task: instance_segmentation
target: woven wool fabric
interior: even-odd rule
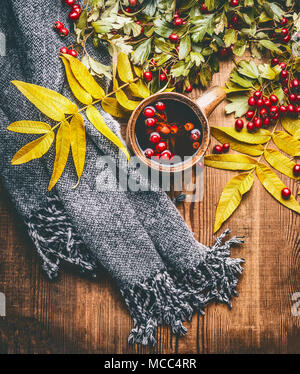
[[[63,68],[58,58],[58,52],[64,43],[52,29],[52,23],[57,19],[67,24],[68,8],[60,1],[47,0],[42,2],[35,0],[27,1],[25,5],[16,0],[9,0],[3,6],[3,12],[0,19],[0,31],[7,36],[7,56],[0,59],[1,76],[0,81],[2,94],[0,100],[0,152],[2,162],[0,168],[1,177],[18,211],[26,223],[29,233],[43,261],[43,267],[49,277],[56,277],[62,260],[79,266],[83,271],[94,272],[100,264],[110,272],[119,285],[135,324],[129,338],[130,343],[153,344],[155,327],[163,321],[171,326],[173,332],[182,336],[186,331],[181,322],[191,318],[192,309],[202,310],[209,301],[220,301],[228,303],[235,290],[242,260],[230,258],[230,245],[241,242],[235,238],[223,245],[220,238],[214,247],[208,248],[198,243],[167,196],[161,192],[111,192],[116,182],[114,174],[98,157],[104,154],[112,155],[116,160],[118,152],[113,145],[93,128],[86,119],[88,138],[85,172],[77,189],[71,189],[76,183],[76,174],[69,166],[52,194],[46,193],[53,165],[53,147],[46,157],[18,167],[10,165],[11,157],[21,147],[33,137],[10,133],[5,130],[9,123],[20,119],[47,120],[8,82],[13,79],[41,85],[63,93],[73,99],[65,85]],[[108,124],[116,134],[120,135],[119,125],[108,114],[103,114]],[[96,57],[108,63],[107,54],[102,48]],[[107,192],[97,190],[97,184],[105,185]]]

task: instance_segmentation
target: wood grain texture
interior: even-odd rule
[[[183,338],[175,338],[165,326],[157,329],[157,345],[153,348],[127,345],[127,336],[132,325],[132,321],[115,285],[108,275],[104,274],[97,281],[64,272],[56,282],[50,282],[43,276],[33,246],[25,235],[21,222],[17,218],[5,192],[1,188],[0,208],[0,291],[7,295],[7,317],[0,317],[0,353],[152,353],[300,353],[300,318],[291,314],[292,294],[300,291],[299,216],[277,203],[264,189],[256,179],[255,184],[238,209],[225,225],[236,235],[246,235],[246,245],[233,251],[233,256],[242,256],[246,261],[243,275],[238,285],[239,297],[234,299],[232,311],[222,305],[212,305],[207,308],[205,318],[195,314],[191,323],[186,323],[189,333]],[[204,200],[199,203],[186,203],[180,207],[180,211],[200,242],[210,245],[213,241],[212,231],[216,206],[222,189],[235,172],[206,168]],[[213,125],[232,125],[233,118],[224,116],[224,104],[220,104],[208,121]],[[215,76],[213,84],[224,85],[233,65],[229,62],[222,64],[220,73]],[[295,192],[295,183],[282,176],[283,181]],[[194,92],[190,96],[194,98],[200,93]],[[210,151],[216,142],[212,139]]]

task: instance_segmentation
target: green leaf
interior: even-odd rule
[[[254,134],[250,134],[245,128],[241,131],[240,132],[236,131],[233,127],[214,127],[214,128],[239,141],[242,142],[249,144],[263,144],[269,141],[271,137],[271,133],[268,130],[260,129]]]
[[[295,157],[296,156],[300,156],[300,141],[297,140],[288,134],[282,131],[277,131],[273,133],[272,138],[275,144],[279,149],[288,154]]]
[[[150,38],[145,41],[139,44],[137,48],[135,50],[132,56],[132,60],[134,64],[139,65],[143,65],[144,63],[148,58],[151,52],[151,48],[152,38]]]
[[[291,160],[278,151],[273,149],[266,149],[264,152],[264,156],[267,162],[274,168],[289,177],[293,179],[300,180],[300,177],[295,177],[294,172],[293,174],[293,169],[296,164],[296,163]]]
[[[157,38],[155,38],[154,41],[155,46],[161,51],[166,53],[170,53],[174,48],[174,45],[170,43],[172,42],[167,41]]]
[[[193,42],[197,43],[202,41],[206,33],[210,35],[212,35],[212,34],[214,30],[214,14],[210,14],[212,15],[201,16],[195,17],[190,19],[190,23],[194,25],[190,31]]]
[[[275,70],[272,69],[269,64],[262,64],[264,65],[259,65],[259,69],[261,77],[270,80],[274,80],[276,76],[276,74]]]
[[[221,128],[211,126],[211,134],[220,142],[224,144],[225,143],[229,143],[231,149],[252,156],[260,156],[264,151],[264,147],[261,145],[252,145],[238,141],[221,130],[223,129]]]
[[[227,29],[224,35],[224,40],[226,48],[227,47],[229,47],[237,41],[237,34],[236,30],[232,29]]]
[[[226,86],[225,91],[227,94],[232,93],[234,93],[242,91],[248,91],[251,89],[249,88],[245,88],[230,81],[228,81],[227,83],[226,81]]]
[[[281,195],[282,189],[286,187],[276,174],[267,166],[261,163],[259,163],[256,168],[256,173],[260,181],[266,190],[277,200],[282,204],[295,212],[300,213],[300,206],[292,194],[288,200],[283,199]]]
[[[259,44],[262,46],[271,51],[276,53],[281,54],[281,50],[279,48],[279,44],[276,44],[270,40],[261,40],[260,39]]]
[[[239,63],[238,70],[239,73],[250,78],[257,79],[259,76],[259,72],[256,63],[252,60],[248,61],[242,61]]]
[[[173,25],[166,21],[158,18],[153,21],[154,25],[155,33],[160,36],[164,38],[168,38],[173,31]]]
[[[146,98],[150,96],[150,91],[147,85],[141,80],[140,80],[136,82],[138,83],[131,83],[129,86],[129,91],[133,96],[141,98]]]
[[[225,110],[227,114],[234,113],[235,113],[235,117],[241,117],[247,112],[249,108],[248,101],[248,97],[243,95],[244,96],[236,95],[228,97],[228,100],[232,102],[231,103],[226,105]]]
[[[240,57],[243,56],[247,47],[247,43],[246,42],[243,38],[235,43],[233,48],[233,52],[235,55]]]
[[[181,39],[179,46],[179,59],[181,60],[185,58],[190,52],[191,46],[191,41],[190,36],[188,33],[186,36]]]
[[[204,161],[205,159],[205,165],[208,166],[221,169],[230,170],[250,170],[254,169],[257,163],[258,162],[254,159],[250,157],[244,155],[234,154],[226,154],[228,155],[222,154],[224,155],[211,155],[205,156]]]
[[[106,124],[102,116],[98,110],[94,107],[93,106],[89,106],[86,111],[87,116],[90,121],[98,131],[108,139],[120,149],[121,149],[126,156],[129,161],[130,157],[129,153],[127,149],[124,145],[123,143]]]
[[[201,63],[205,62],[205,59],[201,53],[192,51],[191,50],[190,55],[191,61],[194,62],[197,67],[198,67],[202,64]]]
[[[231,74],[230,76],[230,80],[235,83],[241,86],[242,87],[247,88],[251,88],[252,86],[252,81],[248,79],[241,77],[235,69]]]
[[[251,188],[254,182],[254,178],[252,173],[241,173],[230,180],[226,185],[220,197],[217,208],[216,212],[214,228],[214,233],[218,231],[221,226],[232,214],[237,208],[240,205],[243,195],[248,192]]]
[[[285,14],[285,13],[276,3],[272,3],[268,1],[269,2],[265,2],[262,4],[267,14],[270,18],[276,20],[274,21],[280,22]]]

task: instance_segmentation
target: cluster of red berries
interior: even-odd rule
[[[145,122],[149,136],[149,140],[153,145],[153,147],[145,149],[144,153],[147,158],[152,158],[153,156],[156,160],[169,161],[173,159],[173,152],[169,149],[172,143],[169,137],[184,133],[189,138],[192,143],[193,149],[197,150],[199,148],[200,144],[201,133],[199,129],[195,128],[194,124],[190,122],[185,123],[182,128],[175,123],[171,123],[167,122],[166,105],[164,102],[159,101],[154,104],[154,106],[148,106],[144,109],[143,114],[146,117]]]
[[[60,36],[64,37],[68,35],[69,34],[69,30],[65,27],[64,26],[62,22],[58,21],[56,21],[53,26],[55,30],[56,29],[58,31]]]
[[[69,19],[74,20],[74,21],[78,19],[82,10],[80,6],[81,5],[76,4],[74,0],[63,0],[67,5],[72,7],[71,11],[69,14]],[[58,31],[60,36],[65,37],[69,34],[69,30],[64,26],[62,22],[58,21],[57,20],[54,24],[54,28]],[[67,47],[63,47],[60,49],[60,53],[65,54],[69,54],[74,57],[77,57],[78,55],[77,51],[76,51],[72,49],[68,49]]]
[[[229,143],[225,143],[221,146],[222,145],[218,145],[214,146],[213,151],[214,154],[217,154],[228,153],[230,148],[230,144]]]
[[[80,5],[79,5],[75,3],[75,0],[63,0],[68,6],[72,7],[70,12],[69,15],[69,19],[74,21],[78,19],[80,17],[81,9]]]
[[[60,49],[60,53],[64,54],[68,54],[76,58],[78,55],[77,51],[72,49],[68,49],[67,47],[63,47]]]
[[[251,133],[261,128],[267,128],[278,120],[279,116],[287,113],[292,114],[300,114],[300,105],[296,105],[295,106],[296,102],[300,103],[300,95],[297,95],[294,93],[289,94],[288,98],[289,100],[289,104],[285,106],[283,105],[278,105],[278,97],[273,94],[268,97],[262,95],[262,91],[255,91],[253,96],[249,97],[248,102],[249,106],[252,108],[246,112],[246,118],[250,121],[247,125],[247,130]],[[244,123],[242,119],[237,119],[235,122],[235,127],[237,131],[241,131],[244,127]],[[299,81],[295,78],[292,83],[293,87],[299,87]]]

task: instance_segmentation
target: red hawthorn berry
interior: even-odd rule
[[[261,110],[260,108],[260,115],[261,117],[265,117],[266,116],[268,112],[267,112],[266,108],[262,108]]]
[[[230,148],[230,144],[228,143],[224,143],[222,147],[223,153],[227,153],[228,152]]]
[[[296,89],[298,89],[299,85],[299,80],[297,79],[293,79],[292,82],[292,86]]]
[[[59,30],[59,35],[63,37],[65,37],[69,34],[69,30],[66,28],[64,27]]]
[[[80,13],[75,10],[74,11],[72,10],[69,14],[69,19],[73,20],[73,21],[77,20],[80,16]]]
[[[244,123],[242,119],[237,119],[235,122],[235,127],[236,131],[241,131],[243,129]]]
[[[253,95],[255,98],[256,99],[260,99],[262,95],[262,92],[260,91],[255,91]]]
[[[283,105],[282,104],[279,108],[280,113],[285,114],[287,111],[287,107]]]
[[[295,166],[294,164],[293,171],[294,176],[298,177],[299,175],[300,177],[300,164],[296,164]]]
[[[256,105],[256,101],[254,97],[252,95],[250,98],[249,96],[248,103],[250,106],[255,106]]]
[[[160,142],[161,138],[160,134],[156,132],[154,132],[150,134],[150,142],[154,143],[155,144]]]
[[[287,43],[290,41],[291,37],[289,34],[287,35],[283,38],[283,40],[286,44]]]
[[[64,26],[62,22],[58,21],[56,21],[53,26],[56,30],[61,30]]]
[[[285,37],[287,35],[288,35],[289,32],[287,28],[282,28],[281,31],[282,36]]]
[[[270,108],[271,106],[271,101],[269,99],[265,99],[267,100],[264,100],[264,105],[266,108]]]
[[[164,73],[160,73],[159,77],[160,81],[166,81],[168,79],[166,74]]]
[[[282,198],[287,200],[288,199],[290,198],[291,194],[291,192],[289,188],[283,188],[281,191]]]
[[[172,152],[168,150],[166,150],[161,153],[161,157],[159,157],[163,160],[167,161],[172,160],[173,156]]]
[[[171,33],[169,37],[169,40],[172,42],[178,42],[179,40],[179,36],[177,34],[173,33]]]
[[[239,19],[238,16],[239,15],[234,14],[232,18],[232,22],[233,24],[237,24]]]
[[[269,112],[270,112],[271,117],[274,117],[277,113],[278,115],[278,107],[277,106],[273,106],[271,107]]]
[[[269,117],[265,117],[263,120],[263,124],[262,127],[266,128],[270,125],[271,121]]]
[[[231,0],[230,3],[231,6],[234,7],[235,7],[239,5],[239,0]]]
[[[137,0],[129,0],[129,5],[133,7],[135,7],[137,4]]]
[[[69,51],[67,47],[63,47],[60,49],[60,53],[64,54],[68,54],[68,50]]]
[[[253,122],[248,122],[247,127],[248,132],[252,133],[253,132],[255,131],[255,127]]]
[[[81,9],[80,5],[76,4],[74,4],[72,8],[73,11],[78,11],[76,12],[81,13],[82,9]]]
[[[159,111],[163,111],[167,108],[166,107],[165,103],[164,103],[160,101],[155,104],[155,108]]]
[[[147,118],[145,121],[146,126],[148,127],[152,127],[156,125],[157,121],[157,119],[155,118]]]
[[[290,104],[287,106],[287,109],[290,114],[291,113],[295,113],[295,109],[294,105]]]
[[[193,87],[190,83],[190,86],[189,86],[184,90],[188,93],[192,92],[193,88]]]
[[[221,154],[223,153],[223,149],[222,146],[218,145],[215,145],[213,149],[213,153],[216,154]]]
[[[145,71],[147,72],[144,72],[143,76],[145,81],[149,82],[151,81],[153,77],[151,72],[149,71]]]
[[[249,110],[251,111],[247,111],[246,115],[247,119],[249,119],[253,118],[253,117],[255,113],[256,112]]]
[[[289,101],[295,102],[297,100],[297,96],[294,94],[290,94],[289,97]]]
[[[274,57],[271,61],[271,65],[274,66],[278,64],[279,64],[279,59],[275,57],[275,59]]]
[[[75,50],[70,50],[69,49],[68,54],[76,58],[78,55],[77,51]]]
[[[262,107],[264,104],[263,100],[262,99],[258,99],[256,102],[256,106],[258,107]]]
[[[202,13],[207,13],[208,11],[208,9],[205,5],[205,3],[203,3],[200,5],[200,9]]]
[[[282,68],[280,69],[285,69],[287,65],[286,63],[282,62],[278,65]]]
[[[183,21],[181,18],[178,17],[174,19],[174,25],[177,26],[182,25]]]
[[[286,17],[283,17],[281,21],[281,25],[284,26],[288,23],[288,21]]]
[[[153,149],[149,148],[145,150],[144,153],[145,156],[150,159],[154,156],[155,153]]]
[[[272,94],[271,96],[270,94],[269,100],[274,104],[278,102],[278,99],[276,95]]]
[[[67,5],[72,6],[75,4],[75,0],[64,0]]]
[[[145,117],[152,118],[155,114],[156,111],[154,107],[150,106],[147,106],[144,110],[143,114],[144,114]]]
[[[261,118],[257,118],[252,122],[254,123],[254,127],[257,128],[261,128],[262,126],[262,120]]]

